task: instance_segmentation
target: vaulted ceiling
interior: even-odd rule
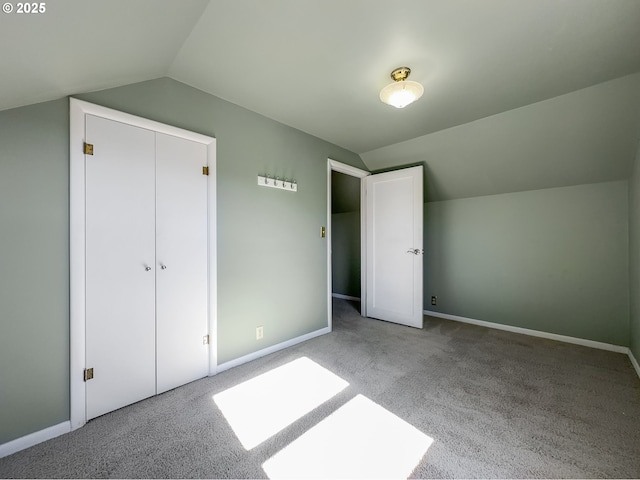
[[[0,110],[74,94],[167,76],[353,151],[377,169],[386,165],[375,152],[393,153],[394,145],[640,71],[640,0],[404,0],[400,2],[365,0],[58,0],[46,2],[45,14],[0,14]],[[411,79],[424,84],[424,98],[404,109],[395,109],[379,102],[378,91],[391,81],[388,75],[393,68],[406,65],[412,69]]]

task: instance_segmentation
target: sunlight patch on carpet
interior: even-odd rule
[[[418,464],[432,443],[433,439],[363,395],[358,395],[265,462],[262,466],[269,478],[320,478],[324,479],[337,478],[365,478],[369,479],[384,478],[407,478]]]
[[[302,357],[280,367],[274,369],[213,396],[214,401],[223,414],[244,448],[249,450],[260,444],[337,394],[349,385],[346,381],[306,357]]]

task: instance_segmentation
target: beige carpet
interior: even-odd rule
[[[151,478],[187,478],[340,477],[503,478],[640,478],[640,381],[625,355],[426,317],[423,331],[359,317],[354,302],[334,301],[334,332],[269,356],[100,417],[76,431],[0,460],[0,477]]]

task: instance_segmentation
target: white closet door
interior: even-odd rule
[[[156,287],[157,337],[157,392],[160,393],[208,375],[208,346],[202,340],[208,333],[207,178],[201,168],[207,164],[207,153],[205,145],[173,136],[158,133],[156,137],[157,239]]]
[[[94,378],[86,382],[87,420],[155,394],[155,194],[155,149],[155,132],[86,114],[86,142],[94,145],[94,155],[85,155],[86,173],[86,368],[93,368]]]

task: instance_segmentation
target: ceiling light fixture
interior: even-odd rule
[[[410,68],[406,67],[400,67],[393,70],[390,75],[394,82],[384,87],[380,92],[380,100],[389,105],[399,108],[403,108],[421,97],[424,91],[423,87],[420,83],[406,80],[411,72]]]

